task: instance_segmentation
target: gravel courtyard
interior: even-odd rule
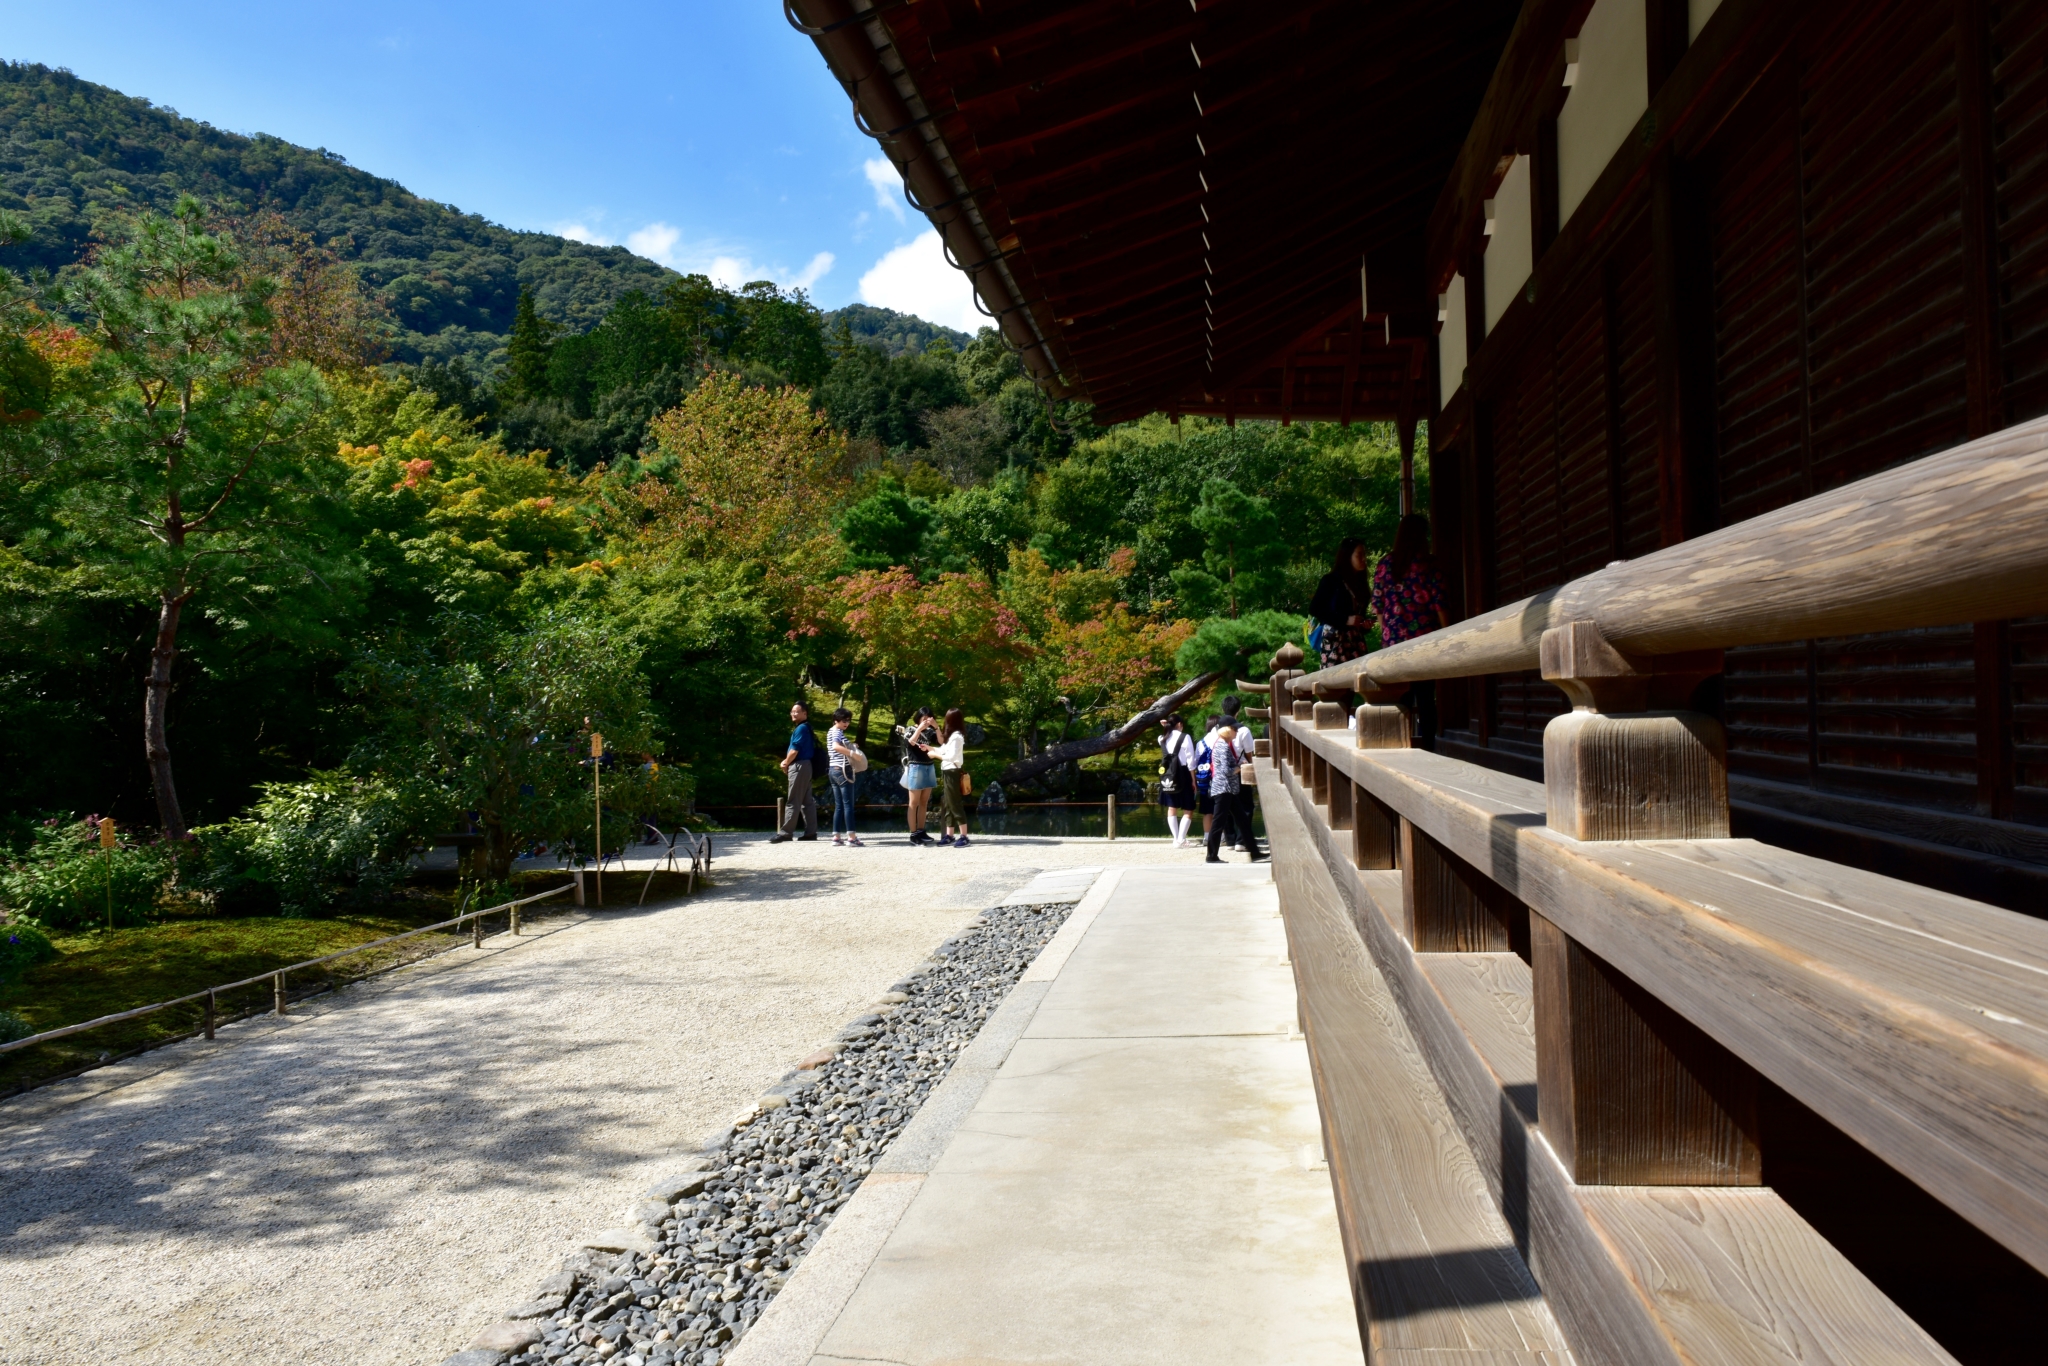
[[[428,1366],[453,1352],[556,1267],[576,1237],[614,1224],[643,1187],[858,1013],[938,943],[1039,870],[1090,864],[1197,864],[1203,852],[1154,841],[994,839],[967,850],[907,848],[899,837],[858,850],[721,835],[715,889],[666,907],[554,918],[520,941],[501,936],[308,1004],[285,1021],[259,1020],[224,1029],[216,1044],[181,1044],[0,1104],[0,1362],[303,1363]]]

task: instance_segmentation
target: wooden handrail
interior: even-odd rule
[[[1648,656],[2048,613],[2048,418],[2034,420],[1582,578],[1421,637],[1292,680],[1294,692],[1357,687],[1362,677],[1379,686],[1535,669],[1543,631],[1572,622],[1593,622],[1615,650]]]
[[[1591,843],[1562,838],[1544,826],[1544,788],[1536,783],[1419,750],[1359,750],[1347,735],[1284,718],[1274,724],[1295,750],[1354,783],[1523,904],[1554,921],[1653,996],[2032,1265],[2048,1271],[2048,1054],[2039,1022],[2048,1018],[2048,924],[2024,915],[1745,840]]]

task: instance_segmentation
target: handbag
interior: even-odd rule
[[[961,772],[961,789],[963,796],[972,795],[973,789],[971,774],[963,768]]]
[[[868,758],[862,750],[856,746],[848,745],[850,753],[849,766],[852,772],[857,774],[866,772],[869,766]]]

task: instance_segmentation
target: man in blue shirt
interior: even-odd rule
[[[800,816],[805,828],[802,840],[815,840],[817,836],[817,809],[811,781],[819,756],[819,743],[808,723],[808,709],[803,703],[791,706],[790,716],[793,728],[781,767],[788,773],[788,789],[785,816],[781,830],[772,838],[771,843],[789,841]]]

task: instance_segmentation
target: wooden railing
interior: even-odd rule
[[[2048,422],[2035,423],[1947,452],[1341,666],[1305,675],[1275,672],[1274,773],[1261,789],[1360,1307],[1376,1352],[1464,1350],[1470,1360],[1685,1361],[1952,1361],[1949,1353],[1860,1268],[1858,1248],[1835,1247],[1765,1181],[1771,1149],[1759,1115],[1781,1095],[1930,1194],[2023,1281],[2048,1270],[2048,922],[1747,840],[1729,839],[1725,742],[1718,722],[1682,707],[1730,645],[2048,612]],[[1390,702],[1404,683],[1537,667],[1575,706],[1548,724],[1543,784],[1407,747],[1407,722]]]

